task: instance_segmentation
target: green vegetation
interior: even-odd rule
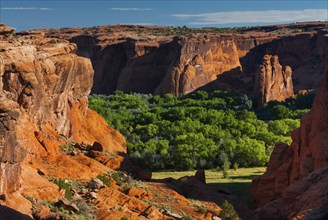
[[[170,94],[163,95],[163,97],[143,94],[126,94],[118,91],[113,95],[108,96],[98,95],[91,96],[89,100],[89,106],[103,116],[109,124],[118,130],[126,137],[129,155],[135,163],[146,169],[155,170],[172,169],[177,170],[208,169],[236,164],[241,167],[265,166],[276,142],[291,142],[290,132],[299,126],[299,118],[309,110],[298,110],[299,106],[307,106],[307,98],[290,99],[283,103],[271,102],[266,107],[255,110],[252,107],[252,101],[245,95],[237,95],[221,91],[215,91],[211,93],[200,91],[183,98],[178,98]],[[275,119],[266,123],[271,119]]]
[[[65,198],[68,198],[66,199],[71,200],[73,197],[72,190],[83,189],[85,188],[85,186],[79,182],[75,180],[66,179],[62,179],[50,178],[50,181],[57,185],[60,189],[65,189]]]
[[[133,186],[139,188],[146,188],[146,185],[141,181],[133,179],[132,177],[126,174],[125,174],[121,171],[115,171],[111,173],[109,173],[109,177],[110,175],[112,179],[113,178],[117,185],[122,186],[123,189],[125,190]]]
[[[206,208],[202,206],[198,206],[198,212],[205,215],[207,214],[207,209]]]
[[[125,30],[130,31],[135,31],[139,34],[137,35],[147,34],[151,34],[157,36],[187,36],[189,35],[203,33],[203,34],[212,33],[219,33],[217,34],[224,33],[229,33],[242,34],[246,32],[249,27],[237,27],[229,28],[231,27],[223,28],[208,27],[204,28],[191,28],[186,26],[182,26],[172,27],[174,26],[166,28],[140,29],[136,30],[132,28],[128,28]]]
[[[103,175],[99,175],[95,178],[97,178],[103,182],[105,184],[103,185],[110,186],[110,180],[107,176]]]
[[[120,186],[123,185],[124,181],[124,177],[122,172],[120,171],[114,171],[111,175],[111,177],[115,180],[116,184]]]
[[[94,212],[94,207],[88,205],[82,200],[78,201],[74,201],[79,209],[80,210],[79,213],[75,213],[71,211],[70,211],[65,207],[56,205],[55,202],[51,202],[43,201],[42,203],[50,208],[51,211],[56,213],[61,217],[60,219],[80,220],[92,220],[96,219]]]
[[[270,120],[293,119],[298,119],[302,117],[305,113],[309,112],[309,111],[312,106],[314,100],[315,94],[313,93],[303,95],[299,95],[298,94],[296,98],[289,98],[284,101],[285,102],[272,101],[270,102],[265,106],[255,110],[257,114],[258,118],[265,120]]]
[[[182,220],[192,220],[194,219],[190,216],[186,215],[182,217]]]
[[[66,154],[70,154],[74,152],[72,151],[74,151],[76,142],[74,141],[66,140],[67,144],[66,145],[62,145],[60,146],[60,150],[66,153]]]
[[[231,204],[226,200],[222,203],[221,207],[222,209],[222,211],[220,213],[220,217],[224,220],[238,220],[240,219],[236,211],[235,210],[233,205]]]
[[[206,183],[215,187],[228,190],[233,194],[240,197],[248,202],[250,199],[251,183],[252,179],[263,174],[266,168],[264,167],[256,167],[252,168],[238,168],[236,171],[232,169],[228,170],[228,177],[223,179],[222,172],[215,170],[205,170],[206,178]],[[186,176],[193,176],[196,171],[167,171],[163,172],[153,172],[152,178],[156,180],[164,179],[169,177],[177,179]]]
[[[52,179],[49,181],[51,181],[55,184],[61,189],[65,189],[65,198],[68,198],[66,199],[71,200],[73,197],[72,191],[73,189],[72,185],[66,180],[62,179]]]

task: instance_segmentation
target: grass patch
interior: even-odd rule
[[[223,188],[229,190],[233,194],[241,198],[249,201],[250,197],[251,183],[253,178],[257,177],[261,175],[265,172],[266,168],[264,167],[257,167],[253,168],[238,168],[237,170],[229,169],[227,178],[223,178],[222,172],[215,170],[206,170],[205,175],[206,173],[206,181],[208,185],[215,186],[219,188]],[[153,172],[152,179],[164,179],[170,177],[177,179],[186,176],[193,176],[196,171],[184,171],[178,172]]]

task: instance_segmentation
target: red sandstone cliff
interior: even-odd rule
[[[255,90],[254,94],[257,94],[258,102],[261,105],[265,104],[272,100],[283,101],[287,98],[294,96],[293,84],[292,81],[292,69],[288,66],[283,67],[280,65],[278,56],[265,55],[263,58],[263,63],[260,65],[255,77]]]
[[[252,196],[259,208],[255,212],[255,219],[290,219],[303,216],[306,219],[327,219],[328,215],[327,209],[328,199],[328,189],[327,185],[328,177],[328,78],[328,57],[326,57],[326,69],[324,72],[319,92],[315,99],[311,112],[302,118],[300,128],[293,131],[292,136],[293,141],[291,146],[282,143],[278,143],[274,149],[270,159],[266,173],[260,178],[253,180],[252,192]]]
[[[37,169],[42,169],[47,173],[53,172],[62,177],[68,176],[72,178],[90,178],[102,172],[106,172],[108,168],[82,155],[71,158],[60,151],[60,145],[67,144],[67,140],[73,140],[79,143],[84,142],[88,144],[98,141],[109,151],[126,152],[125,140],[118,132],[108,126],[101,117],[87,108],[87,98],[92,85],[93,70],[90,60],[75,55],[76,46],[69,43],[65,40],[44,38],[41,34],[12,37],[8,31],[9,27],[0,25],[0,43],[1,47],[0,56],[0,160],[0,177],[1,181],[0,190],[1,199],[0,203],[27,214],[31,213],[31,203],[24,197],[31,196],[36,199],[49,200],[56,200],[62,195],[57,186],[38,175]],[[77,172],[76,167],[85,172]]]
[[[76,28],[69,28],[61,30],[47,30],[47,36],[53,36],[68,39],[78,45],[77,54],[90,58],[95,70],[93,93],[110,94],[116,90],[122,90],[126,92],[135,92],[159,94],[171,93],[177,96],[182,96],[199,89],[211,90],[220,89],[245,93],[254,97],[261,97],[268,96],[268,94],[258,94],[256,79],[257,75],[257,66],[261,64],[263,58],[266,54],[279,56],[281,66],[290,66],[293,71],[292,78],[295,92],[302,89],[311,89],[318,88],[320,75],[322,73],[324,56],[323,50],[328,44],[324,34],[325,23],[302,23],[293,25],[278,25],[245,30],[245,34],[219,34],[210,29],[201,32],[178,37],[173,34],[168,34],[171,30],[167,27],[149,27],[128,25],[118,26],[103,26],[90,28],[83,30]],[[283,100],[291,96],[290,88],[275,89],[276,99],[273,95],[269,100]],[[264,98],[259,104],[266,102]],[[273,81],[266,84],[274,84]]]

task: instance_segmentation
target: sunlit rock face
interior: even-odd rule
[[[255,212],[255,218],[260,219],[288,219],[304,216],[304,219],[325,219],[328,217],[327,208],[328,198],[327,194],[328,190],[327,184],[328,178],[328,57],[326,57],[326,68],[323,74],[319,91],[315,99],[311,112],[304,116],[301,120],[301,126],[292,133],[293,142],[290,146],[280,143],[276,145],[271,156],[266,173],[261,177],[253,180],[252,193],[253,198],[259,208]]]
[[[61,155],[59,148],[68,138],[80,142],[92,143],[96,140],[112,151],[126,153],[125,140],[118,132],[108,126],[101,117],[87,108],[87,99],[92,87],[94,72],[90,60],[76,55],[76,45],[62,39],[44,38],[43,32],[23,33],[13,37],[13,28],[4,25],[0,25],[0,157],[0,192],[1,198],[0,203],[27,214],[31,212],[31,203],[23,197],[32,195],[37,198],[54,200],[60,196],[58,187],[37,174],[35,167],[45,159],[49,161],[67,157]],[[76,169],[83,169],[83,165],[75,166],[72,160],[63,172],[78,173]],[[96,171],[92,172],[86,172],[86,175],[95,175]]]
[[[293,97],[294,93],[292,79],[292,69],[288,66],[283,67],[280,65],[278,56],[266,55],[263,58],[263,63],[259,67],[255,77],[255,94],[257,94],[257,100],[259,105],[262,105],[270,101],[274,100],[279,101],[283,101],[287,98]]]
[[[95,71],[93,93],[102,94],[111,94],[116,90],[121,90],[125,92],[133,92],[159,94],[171,93],[177,96],[183,96],[199,89],[210,91],[220,89],[235,92],[245,93],[258,101],[260,105],[271,100],[281,100],[291,96],[291,88],[295,93],[302,89],[309,90],[318,88],[324,65],[324,48],[328,46],[328,41],[324,36],[326,32],[324,23],[304,23],[293,25],[276,25],[247,30],[244,34],[220,34],[211,32],[192,34],[181,36],[174,36],[168,27],[151,27],[127,25],[103,26],[84,29],[70,28],[59,30],[47,30],[47,36],[65,38],[78,45],[77,54],[91,59]],[[289,85],[291,80],[287,79],[286,89],[274,88],[276,94],[259,94],[258,84],[259,66],[263,64],[264,55],[278,56],[279,62],[283,69],[283,76],[289,77],[291,70],[283,68],[289,66],[293,73],[291,77],[293,84],[293,88]],[[266,76],[267,85],[276,83],[275,78],[271,83]],[[310,32],[298,32],[292,33],[296,30],[307,30]],[[279,79],[281,74],[275,74]]]

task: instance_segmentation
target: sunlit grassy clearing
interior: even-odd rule
[[[230,169],[228,172],[228,178],[223,178],[222,171],[212,170],[205,170],[207,184],[220,188],[229,190],[233,194],[241,197],[244,199],[249,200],[252,179],[263,174],[267,168],[264,167],[256,167],[252,168],[240,168],[236,170]],[[190,176],[194,175],[196,171],[177,171],[173,172],[153,172],[152,179],[164,179],[170,177],[177,179],[184,176]]]

